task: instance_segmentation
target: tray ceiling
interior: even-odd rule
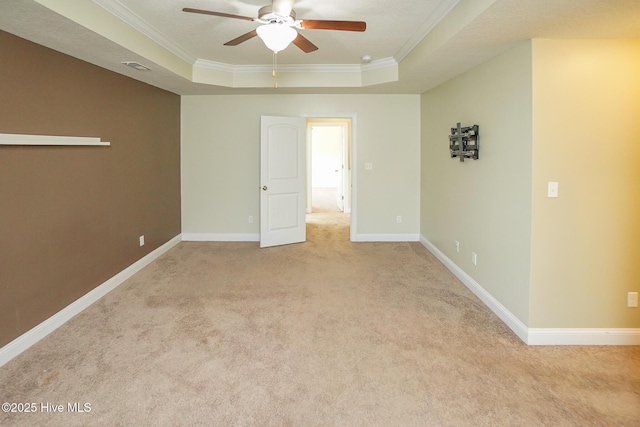
[[[307,54],[292,45],[278,54],[278,93],[421,93],[479,64],[525,40],[535,38],[640,38],[640,2],[636,0],[436,0],[352,0],[296,0],[294,7],[298,19],[357,20],[367,21],[367,32],[298,30],[320,49]],[[180,94],[251,93],[274,93],[271,71],[273,55],[257,37],[233,47],[223,45],[228,41],[256,28],[255,22],[181,12],[186,7],[256,17],[260,7],[269,4],[269,0],[3,0],[0,4],[0,29],[108,69]],[[149,67],[152,71],[137,71],[121,64],[125,61],[135,61]],[[362,63],[364,54],[372,57],[371,63]]]

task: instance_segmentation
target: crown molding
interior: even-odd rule
[[[392,58],[385,58],[368,64],[303,64],[299,65],[289,64],[278,65],[277,72],[283,77],[278,84],[283,87],[362,87],[376,84],[394,82],[398,80],[398,63]],[[274,83],[270,76],[273,69],[271,65],[234,65],[201,59],[197,59],[193,66],[193,81],[198,83],[237,88],[269,87]]]
[[[223,63],[201,59],[196,59],[193,66],[195,68],[200,68],[218,71],[228,73],[233,73],[237,72],[237,66],[230,64]]]
[[[130,9],[117,0],[91,0],[96,4],[104,9],[138,31],[157,43],[189,64],[194,64],[197,58],[187,52],[171,40],[166,37],[158,30],[135,13]]]
[[[442,0],[436,7],[432,13],[428,15],[426,20],[394,56],[394,57],[399,64],[418,44],[444,17],[461,1],[459,0]]]
[[[360,65],[361,71],[365,72],[368,71],[377,70],[385,68],[393,67],[397,67],[398,63],[395,58],[391,57],[387,57],[389,58],[385,58],[373,61],[371,63],[365,64]]]
[[[289,73],[358,73],[392,67],[396,67],[398,64],[394,58],[389,57],[366,64],[280,64],[277,66],[278,72]],[[194,64],[194,68],[201,68],[230,73],[257,73],[272,72],[272,65],[236,65],[223,63],[201,59],[197,59]]]

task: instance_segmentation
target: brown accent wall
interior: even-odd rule
[[[0,347],[10,342],[180,233],[180,97],[0,31],[0,133],[10,133],[99,137],[112,143],[110,147],[74,147],[0,146]],[[145,235],[145,246],[139,247],[139,235]]]

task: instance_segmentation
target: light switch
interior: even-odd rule
[[[364,169],[367,170],[372,170],[373,168],[373,164],[369,162],[368,162],[364,164]]]
[[[551,198],[557,198],[558,196],[558,182],[548,182],[548,197]]]

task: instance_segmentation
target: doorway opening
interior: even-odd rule
[[[306,211],[307,239],[312,240],[327,239],[350,240],[352,194],[351,131],[351,118],[308,118],[307,123],[307,201]]]

